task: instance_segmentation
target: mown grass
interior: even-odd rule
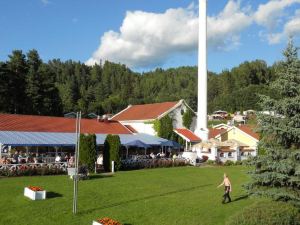
[[[247,167],[213,167],[201,168],[189,167],[154,169],[120,172],[111,177],[95,176],[89,180],[79,181],[78,214],[73,216],[72,211],[73,182],[66,176],[23,177],[11,178],[0,178],[0,224],[19,225],[44,225],[91,224],[93,219],[105,217],[110,217],[119,221],[124,224],[140,225],[155,224],[176,225],[225,224],[226,219],[254,201],[246,197],[241,185],[249,179],[246,173]],[[225,205],[221,204],[222,188],[218,189],[216,187],[222,180],[222,176],[224,172],[228,173],[233,185],[233,190],[232,194],[233,202]],[[31,201],[23,196],[24,187],[29,185],[39,185],[47,190],[49,198],[43,201]]]

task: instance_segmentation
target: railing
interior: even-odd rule
[[[33,168],[41,168],[45,167],[52,168],[57,168],[62,170],[63,171],[67,171],[68,164],[66,163],[68,162],[54,162],[52,163],[32,163],[14,164],[0,164],[0,170],[11,170],[11,171],[15,170],[24,169],[24,167],[35,169]]]

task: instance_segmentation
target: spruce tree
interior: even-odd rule
[[[293,44],[291,39],[284,53],[285,59],[281,64],[280,68],[276,73],[277,79],[270,84],[271,88],[277,91],[279,98],[273,98],[266,96],[261,96],[261,104],[263,109],[267,111],[274,112],[269,115],[259,115],[258,119],[261,135],[260,147],[264,150],[265,154],[257,156],[253,161],[255,168],[252,172],[252,181],[246,186],[250,194],[270,197],[275,200],[288,201],[300,206],[300,115],[300,62],[297,55],[297,49]]]
[[[28,109],[27,109],[30,114],[41,114],[43,107],[43,96],[44,98],[42,91],[42,78],[38,71],[42,63],[42,61],[39,56],[37,51],[36,50],[32,50],[27,53],[27,59],[28,71],[26,79],[26,87],[25,91],[28,98]]]
[[[27,68],[26,57],[22,52],[21,50],[14,50],[11,55],[8,55],[9,59],[7,62],[7,71],[9,75],[9,79],[7,81],[10,88],[9,89],[8,94],[10,97],[10,102],[7,109],[7,112],[14,113],[24,113],[26,110],[26,104],[24,104],[26,81]]]

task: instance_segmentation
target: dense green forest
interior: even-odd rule
[[[129,104],[138,104],[178,100],[184,98],[192,108],[196,110],[197,98],[197,67],[181,67],[164,70],[159,68],[153,71],[140,74],[132,71],[124,65],[112,63],[107,61],[100,65],[88,66],[82,63],[69,60],[64,62],[58,59],[54,59],[44,63],[36,50],[32,50],[25,54],[19,50],[15,50],[8,57],[7,62],[0,62],[0,112],[24,114],[51,115],[62,115],[67,112],[80,110],[85,114],[93,112],[99,114],[118,112]],[[273,95],[268,88],[269,82],[275,79],[275,70],[281,63],[274,64],[270,68],[262,59],[250,62],[245,62],[230,70],[225,70],[219,74],[209,73],[208,80],[208,112],[220,109],[232,112],[236,110],[251,109],[259,109],[258,100],[258,94]]]

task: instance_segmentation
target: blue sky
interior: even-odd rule
[[[136,71],[142,71],[161,67],[165,68],[197,64],[197,13],[198,1],[186,0],[57,0],[2,0],[0,4],[0,60],[5,61],[13,49],[20,49],[25,52],[32,48],[37,49],[44,61],[55,58],[66,60],[70,59],[91,64],[107,59],[112,61],[124,63]],[[282,58],[281,53],[285,46],[288,35],[294,35],[296,44],[300,46],[300,0],[230,0],[208,0],[208,67],[210,71],[220,72],[224,69],[229,69],[246,60],[262,59],[267,61],[269,65]]]

